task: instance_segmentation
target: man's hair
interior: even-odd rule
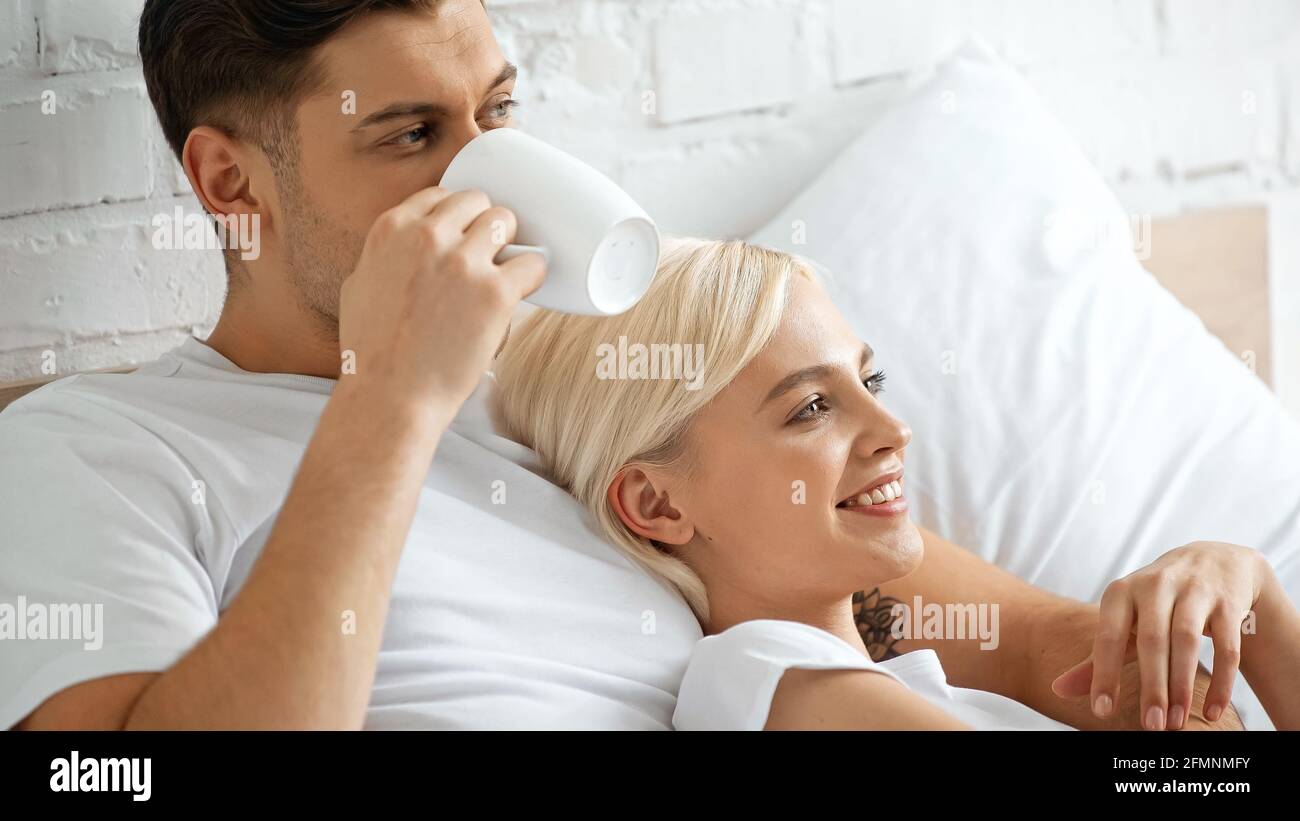
[[[383,10],[434,10],[440,0],[147,0],[141,16],[138,43],[147,88],[167,141],[179,159],[190,130],[199,125],[210,125],[260,146],[277,166],[294,148],[287,142],[296,135],[294,110],[303,97],[319,89],[326,80],[323,70],[314,60],[314,50],[350,22],[367,13]]]

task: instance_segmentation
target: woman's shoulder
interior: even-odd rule
[[[763,729],[776,688],[786,671],[795,668],[807,670],[874,670],[896,679],[886,666],[873,661],[865,652],[826,630],[800,622],[771,619],[759,619],[740,623],[703,638],[696,644],[680,687],[674,725],[681,729]]]

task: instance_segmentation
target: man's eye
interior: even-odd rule
[[[389,141],[389,144],[401,146],[408,146],[418,144],[426,138],[429,133],[428,125],[422,124],[401,134]]]
[[[518,106],[519,102],[513,99],[508,98],[499,102],[489,110],[489,119],[505,119],[509,117],[511,110]]]

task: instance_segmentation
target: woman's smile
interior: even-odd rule
[[[845,513],[889,517],[905,514],[908,510],[908,504],[902,490],[902,477],[880,484],[871,490],[850,498],[835,506]]]
[[[891,517],[906,514],[908,510],[907,499],[901,496],[892,501],[867,505],[856,505],[840,507],[841,511],[847,514],[858,514],[883,517]]]
[[[903,493],[903,471],[901,467],[878,476],[867,485],[837,503],[835,507],[849,513],[886,517],[898,516],[907,512],[908,505]]]

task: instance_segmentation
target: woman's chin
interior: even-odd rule
[[[907,575],[920,565],[925,550],[918,527],[909,519],[905,517],[886,528],[882,528],[865,540],[855,539],[853,543],[853,552],[860,557],[866,552],[875,577],[881,582]]]

